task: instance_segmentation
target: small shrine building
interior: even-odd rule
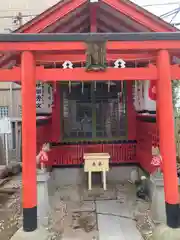
[[[83,154],[91,152],[108,152],[111,157],[111,165],[132,164],[140,166],[150,174],[154,169],[152,165],[152,147],[160,147],[160,153],[162,157],[165,189],[165,195],[168,226],[174,228],[178,227],[179,217],[179,201],[178,182],[176,170],[176,153],[172,99],[171,80],[180,79],[180,66],[174,61],[174,57],[178,58],[180,54],[180,34],[176,28],[131,2],[123,0],[102,0],[98,1],[76,0],[63,0],[24,25],[12,34],[0,34],[0,51],[5,54],[0,60],[0,81],[12,81],[21,84],[22,88],[22,150],[23,172],[23,197],[24,231],[34,231],[37,227],[36,159],[36,155],[43,143],[49,142],[51,146],[48,164],[52,166],[81,166],[83,162]],[[36,121],[36,115],[45,117],[42,121]],[[14,60],[14,66],[6,67]]]

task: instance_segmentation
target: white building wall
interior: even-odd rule
[[[22,22],[23,24],[30,20],[58,2],[60,1],[58,0],[1,0],[0,3],[0,32],[2,33],[6,33],[12,31],[13,31],[19,27],[19,22],[15,23],[16,18],[20,12],[22,15]]]
[[[15,30],[20,27],[20,23],[15,21],[17,16],[18,16],[20,12],[22,15],[22,24],[24,24],[46,10],[50,7],[59,2],[61,0],[1,0],[0,7],[0,33],[7,33]],[[4,82],[0,82],[0,107],[8,107],[10,117],[17,118],[21,117],[21,93],[20,86],[13,83],[11,86],[11,83]]]
[[[12,86],[11,83],[6,83],[0,82],[0,108],[7,107],[8,109],[8,116],[10,117],[17,118],[21,117],[21,90],[20,85],[19,85],[12,83]],[[2,111],[1,108],[0,111]]]

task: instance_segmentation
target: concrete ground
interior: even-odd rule
[[[44,226],[47,231],[47,240],[93,240],[141,240],[142,236],[140,232],[145,236],[152,233],[151,228],[144,219],[145,214],[149,208],[149,203],[137,199],[134,185],[133,185],[128,182],[132,169],[126,168],[115,168],[108,174],[107,191],[103,190],[99,174],[93,174],[93,180],[92,191],[87,191],[87,176],[83,171],[83,169],[56,169],[51,173],[51,177],[48,183],[49,200],[51,208],[46,224]],[[14,177],[12,181],[4,185],[5,189],[15,188],[16,192],[11,196],[0,207],[0,239],[5,240],[9,240],[14,233],[22,226],[21,203],[20,199],[21,177]],[[149,240],[151,238],[145,238]]]
[[[51,223],[48,224],[48,228],[52,235],[57,237],[54,239],[71,240],[79,239],[77,240],[96,240],[117,240],[139,240],[143,239],[136,226],[137,224],[137,215],[143,215],[149,207],[149,203],[141,201],[137,199],[134,185],[130,184],[126,178],[123,182],[121,178],[119,181],[108,181],[107,191],[104,191],[101,185],[100,177],[97,173],[94,176],[92,191],[87,191],[87,183],[86,174],[82,172],[84,170],[79,170],[80,172],[77,177],[81,177],[82,182],[76,185],[76,181],[70,183],[68,178],[73,178],[74,170],[72,169],[64,170],[69,174],[64,175],[63,169],[59,169],[57,175],[58,173],[60,180],[63,174],[63,181],[57,182],[57,176],[54,177],[55,182],[50,182],[49,188],[50,202],[52,211],[51,214]],[[65,179],[65,178],[67,178],[67,185]]]
[[[9,240],[14,233],[18,230],[19,226],[19,220],[21,223],[21,196],[20,198],[21,192],[20,193],[21,183],[21,177],[19,176],[15,176],[15,177],[4,179],[6,180],[0,180],[1,184],[0,189],[0,239],[3,240]]]

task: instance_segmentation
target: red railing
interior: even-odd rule
[[[57,165],[61,166],[66,165],[79,165],[83,164],[83,157],[84,153],[97,152],[105,152],[110,154],[111,158],[110,162],[115,164],[126,163],[135,163],[137,162],[136,155],[136,142],[134,141],[128,141],[124,142],[111,144],[69,144],[67,145],[63,144],[52,147],[50,152],[48,153],[49,157],[49,165]],[[51,119],[47,119],[46,121],[42,121],[41,123],[37,125],[37,152],[39,152],[42,146],[45,142],[51,142],[52,138],[51,123]]]
[[[126,163],[135,163],[137,162],[136,157],[136,143],[134,142],[125,142],[127,143],[109,144],[87,144],[81,145],[83,144],[71,145],[63,145],[57,146],[52,148],[51,152],[49,154],[49,164],[52,165],[79,165],[83,164],[83,155],[84,153],[95,152],[105,152],[110,154],[111,158],[110,162],[115,164]]]
[[[114,164],[131,163],[139,163],[146,171],[151,172],[155,169],[151,164],[152,158],[152,146],[159,146],[159,138],[156,123],[149,122],[145,122],[141,120],[137,120],[137,145],[135,141],[128,141],[119,143],[109,144],[76,144],[60,145],[52,147],[52,148],[49,154],[49,165],[56,165],[60,166],[71,165],[79,165],[83,164],[83,154],[90,152],[106,152],[110,154],[111,158],[110,162]],[[39,151],[44,142],[51,142],[51,121],[42,124],[37,127],[37,151]]]
[[[152,147],[155,146],[153,147],[159,146],[159,139],[158,134],[157,127],[156,123],[152,122],[145,122],[141,120],[137,120],[137,142],[136,155],[139,162],[142,168],[143,168],[148,172],[150,173],[154,171],[154,167],[151,163],[152,159]]]

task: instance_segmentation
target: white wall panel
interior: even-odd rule
[[[23,19],[23,24],[28,21],[32,19],[34,16],[38,15],[44,11],[48,8],[60,1],[56,0],[4,0],[6,1],[1,0],[0,7],[0,32],[8,32],[11,30],[15,30],[18,26],[12,22],[14,21],[14,20],[20,11],[24,16]]]

